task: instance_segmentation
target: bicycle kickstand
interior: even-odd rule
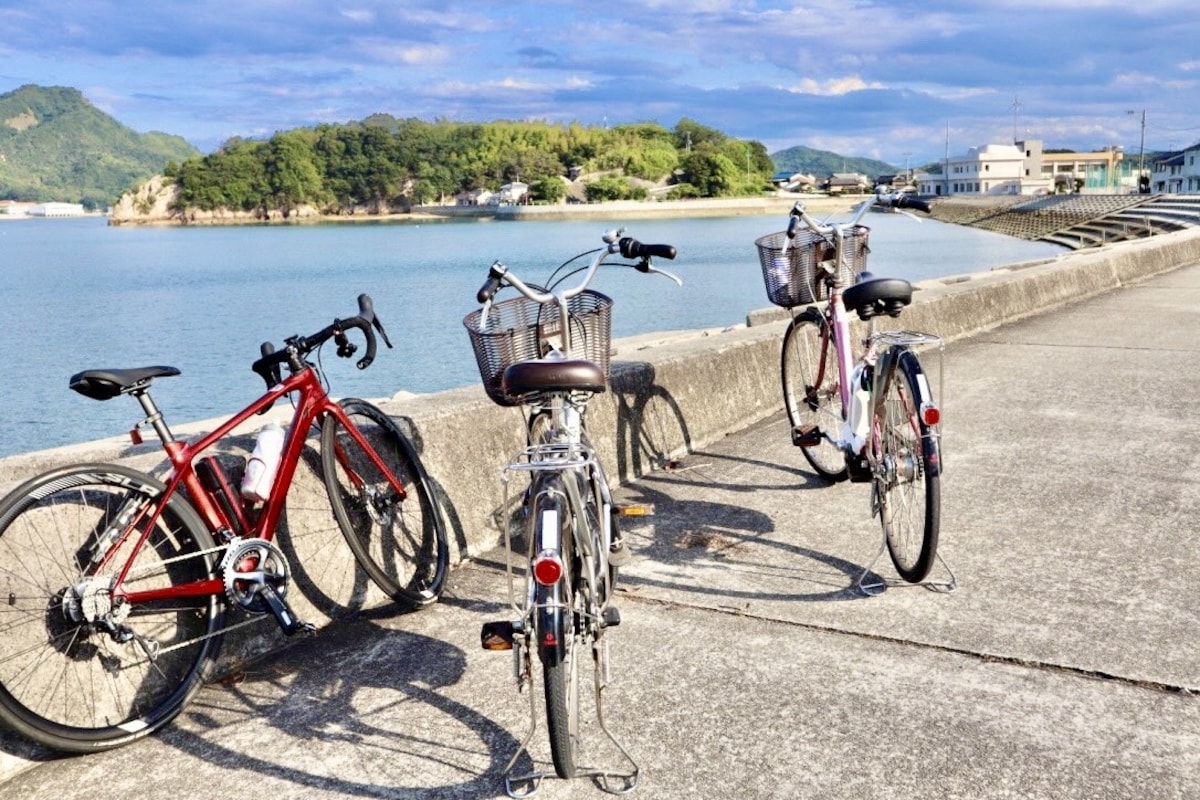
[[[609,674],[608,640],[601,636],[593,641],[595,709],[597,722],[601,731],[618,750],[631,769],[626,771],[616,771],[608,769],[579,768],[578,775],[595,778],[598,788],[608,793],[622,795],[633,791],[637,786],[640,775],[640,767],[626,749],[608,728],[604,719],[602,694],[610,679]]]

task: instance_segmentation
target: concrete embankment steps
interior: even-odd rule
[[[942,221],[971,226],[1029,240],[1041,240],[1075,249],[1089,248],[1121,241],[1165,234],[1200,225],[1200,197],[1181,195],[1053,195],[1032,199],[1020,196],[982,197],[955,197],[935,200],[931,216]]]

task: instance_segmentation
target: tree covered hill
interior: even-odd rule
[[[795,146],[770,155],[778,172],[802,173],[821,178],[837,173],[860,173],[872,178],[887,174],[894,174],[900,171],[896,167],[884,162],[872,159],[855,157],[846,157],[830,151],[818,150],[803,146]]]
[[[450,202],[457,193],[480,189],[494,190],[517,181],[528,184],[532,201],[557,202],[564,197],[567,176],[580,173],[602,176],[585,183],[587,199],[600,200],[646,197],[649,186],[664,187],[672,197],[757,195],[767,188],[774,167],[762,143],[737,139],[684,118],[671,130],[652,122],[607,127],[527,122],[458,123],[441,120],[433,122],[376,114],[362,121],[281,131],[267,140],[231,140],[214,153],[167,166],[165,177],[174,184],[173,213],[186,219],[194,211],[227,210],[266,218],[310,207],[326,215],[402,211],[414,205]]]
[[[131,187],[161,171],[166,164],[200,154],[181,137],[160,133],[139,134],[92,106],[77,89],[26,85],[0,96],[0,199],[78,202],[89,208],[105,208]]]

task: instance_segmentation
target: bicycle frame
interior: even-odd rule
[[[170,499],[182,485],[207,528],[223,542],[232,537],[220,532],[234,530],[232,523],[195,471],[195,462],[207,450],[253,416],[266,411],[279,399],[294,392],[298,394],[280,462],[269,497],[252,525],[246,528],[248,534],[269,541],[273,540],[285,499],[301,457],[308,430],[326,415],[333,415],[359,444],[403,500],[407,492],[337,403],[330,398],[313,367],[307,366],[268,390],[265,394],[211,432],[191,443],[175,440],[149,395],[143,390],[135,396],[148,415],[139,426],[151,425],[162,440],[171,468],[164,492],[153,506],[142,509],[120,534],[116,543],[124,542],[133,530],[140,529],[132,554],[120,570],[113,584],[113,594],[133,604],[166,599],[208,596],[225,593],[222,577],[216,577],[187,584],[137,592],[124,592],[123,585],[137,553],[141,550]],[[106,554],[97,568],[102,570],[110,557]],[[120,549],[110,547],[109,553]]]

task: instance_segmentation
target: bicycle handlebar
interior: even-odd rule
[[[849,223],[820,223],[807,214],[803,201],[797,201],[791,210],[786,235],[789,240],[795,236],[802,224],[815,233],[827,238],[839,229],[846,229],[858,225],[868,209],[875,205],[899,209],[911,208],[927,213],[931,212],[931,204],[904,192],[887,192],[880,190],[870,199],[859,204]]]
[[[663,244],[643,244],[629,237],[624,237],[619,240],[618,245],[621,255],[626,258],[643,259],[648,259],[652,257],[657,257],[674,260],[677,254],[677,250],[674,246]]]
[[[264,342],[260,347],[261,357],[251,365],[251,369],[265,380],[268,390],[281,382],[280,364],[287,363],[294,372],[303,368],[305,358],[331,338],[337,343],[337,356],[349,359],[357,350],[357,346],[350,341],[346,334],[349,329],[357,329],[362,332],[366,342],[366,353],[356,363],[357,369],[366,369],[374,360],[377,347],[376,330],[388,348],[393,347],[381,321],[375,314],[372,299],[365,293],[358,296],[359,315],[343,319],[335,319],[333,323],[309,336],[292,336],[285,340],[286,348],[277,352],[271,342]]]
[[[618,253],[626,258],[639,259],[640,263],[633,266],[642,272],[661,272],[681,284],[678,278],[664,271],[655,269],[650,262],[655,257],[673,260],[677,254],[675,246],[664,244],[644,244],[630,237],[620,237],[623,229],[608,232],[603,236],[606,246],[598,250],[597,255],[588,266],[584,279],[577,286],[563,292],[565,298],[575,297],[590,284],[596,270],[607,256]],[[503,284],[507,283],[530,299],[540,303],[551,303],[556,295],[549,291],[540,291],[526,284],[510,272],[502,262],[496,260],[489,269],[489,275],[477,293],[476,298],[481,305],[489,303]]]

